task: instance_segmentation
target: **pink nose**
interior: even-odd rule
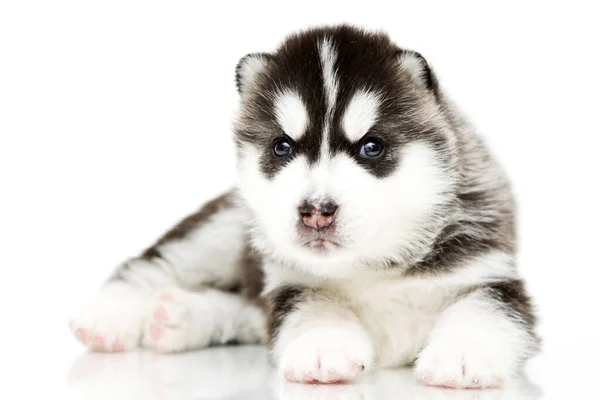
[[[320,230],[333,224],[335,214],[337,210],[338,206],[334,203],[330,201],[318,204],[311,203],[307,201],[304,201],[299,208],[300,217],[305,225],[314,229]]]

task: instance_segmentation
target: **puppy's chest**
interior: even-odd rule
[[[439,315],[452,301],[456,294],[454,291],[438,286],[422,284],[411,284],[395,281],[382,281],[348,285],[342,288],[348,298],[351,298],[356,311],[364,325],[374,339],[380,363],[384,366],[395,366],[404,365],[411,362],[424,344]]]

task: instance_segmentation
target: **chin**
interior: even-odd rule
[[[330,239],[313,239],[309,241],[296,241],[288,247],[288,251],[283,251],[281,248],[276,251],[277,257],[294,270],[298,271],[307,276],[319,279],[344,279],[351,278],[355,273],[361,257],[351,244],[340,243]]]
[[[340,249],[341,245],[332,240],[319,238],[320,239],[314,239],[309,241],[304,244],[304,246],[313,251],[320,254],[334,251]]]
[[[345,249],[338,243],[327,239],[315,239],[299,243],[294,246],[296,249],[296,262],[300,267],[304,263],[321,263],[330,261],[338,258],[345,253]]]

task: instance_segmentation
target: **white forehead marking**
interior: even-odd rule
[[[338,82],[335,70],[335,63],[337,58],[337,54],[330,38],[325,38],[320,44],[319,48],[323,77],[327,106],[322,137],[323,138],[322,142],[321,153],[322,157],[329,157],[329,135],[331,119],[335,108],[335,103],[338,91]]]
[[[345,111],[342,118],[342,127],[349,140],[355,142],[362,138],[377,121],[379,108],[381,103],[378,95],[372,92],[360,90],[355,93]]]
[[[338,90],[338,83],[334,67],[337,58],[337,54],[333,46],[331,39],[327,38],[321,42],[319,50],[320,50],[320,59],[322,67],[322,71],[324,80],[325,91],[327,99],[327,107],[328,111],[334,108]]]
[[[300,139],[307,129],[309,122],[309,117],[306,107],[299,94],[288,89],[279,93],[276,95],[274,104],[276,117],[278,123],[284,132],[293,139],[296,140]]]

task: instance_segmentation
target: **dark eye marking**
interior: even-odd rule
[[[277,157],[285,157],[291,154],[292,150],[292,146],[290,142],[287,138],[279,138],[274,141],[273,148],[273,154]]]
[[[361,141],[360,156],[364,158],[375,159],[380,157],[384,154],[385,150],[385,145],[379,140],[371,137],[367,137]]]

